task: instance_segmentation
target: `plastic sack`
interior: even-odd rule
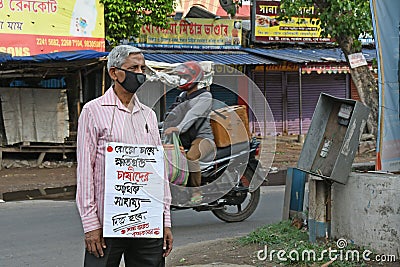
[[[186,186],[188,179],[189,175],[187,159],[186,158],[184,149],[181,145],[181,143],[177,135],[174,132],[172,135],[172,144],[163,144],[164,152],[164,157],[165,171],[170,182],[176,185],[182,186]]]

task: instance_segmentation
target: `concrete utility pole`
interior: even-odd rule
[[[313,243],[321,239],[330,238],[331,220],[331,184],[328,182],[316,176],[309,175],[309,214],[308,218],[309,230],[309,240]]]

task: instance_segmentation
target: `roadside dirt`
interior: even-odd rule
[[[234,264],[238,266],[274,266],[274,264],[269,264],[264,261],[257,260],[257,251],[263,248],[257,245],[247,245],[245,246],[240,244],[234,239],[220,239],[206,242],[201,242],[174,249],[171,254],[167,259],[166,263],[167,267],[178,266],[190,266],[195,265],[210,264],[214,266],[220,266],[224,264]]]
[[[228,264],[234,264],[230,266],[260,266],[266,267],[279,266],[285,266],[283,262],[272,262],[268,259],[258,258],[257,255],[260,250],[264,250],[264,246],[254,244],[246,245],[242,245],[233,238],[231,239],[223,239],[196,243],[174,249],[171,254],[167,259],[166,264],[167,267],[183,266],[201,266],[205,265],[210,266],[229,266]],[[361,266],[372,267],[400,267],[400,261],[380,263],[372,261]],[[300,266],[333,266],[324,262],[318,262],[312,265],[297,265]],[[345,262],[341,262],[340,266],[344,266]],[[261,253],[260,256],[262,257],[265,255]],[[276,260],[276,253],[274,259]]]

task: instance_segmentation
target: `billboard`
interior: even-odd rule
[[[315,23],[316,19],[307,19],[307,14],[315,14],[315,7],[304,7],[301,11],[304,16],[304,18],[292,18],[292,20],[287,22],[277,20],[278,14],[280,10],[280,1],[256,1],[255,5],[253,5],[255,17],[252,21],[252,26],[254,30],[254,41],[263,43],[278,42],[303,43],[321,43],[332,42],[331,38],[324,38],[320,37],[320,27]],[[302,22],[305,17],[306,19]]]
[[[135,44],[136,46],[146,48],[146,47],[157,48],[169,48],[180,49],[184,48],[191,49],[239,49],[241,45],[242,35],[242,24],[241,20],[225,19],[221,19],[217,20],[213,19],[189,18],[191,19],[177,20],[169,20],[169,28],[164,29],[150,25],[142,26],[141,33],[139,40],[139,44]]]
[[[396,0],[388,0],[384,1],[370,0],[373,21],[375,40],[378,58],[379,100],[379,118],[377,148],[377,160],[376,169],[381,170],[395,172],[400,171],[400,90],[399,86],[400,80],[400,59],[399,55],[400,47],[400,1]]]
[[[91,50],[104,51],[105,47],[104,32],[104,14],[103,7],[98,0],[0,0],[0,52],[4,53],[8,53],[14,56],[24,56],[61,51],[80,50]]]

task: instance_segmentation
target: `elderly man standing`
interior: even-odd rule
[[[76,197],[77,205],[80,214],[85,235],[85,243],[86,249],[84,266],[119,266],[123,254],[124,256],[125,266],[163,266],[165,257],[171,252],[173,240],[171,230],[170,213],[170,205],[171,199],[168,182],[164,182],[164,229],[163,238],[103,238],[104,197],[105,185],[105,158],[106,144],[110,142],[120,142],[136,144],[161,145],[156,115],[150,108],[140,103],[135,93],[145,80],[145,59],[139,48],[126,45],[121,45],[114,48],[108,56],[108,72],[113,82],[112,86],[106,91],[104,95],[89,102],[83,107],[78,124],[77,151],[77,193]],[[130,117],[128,128],[126,125],[126,117]]]

